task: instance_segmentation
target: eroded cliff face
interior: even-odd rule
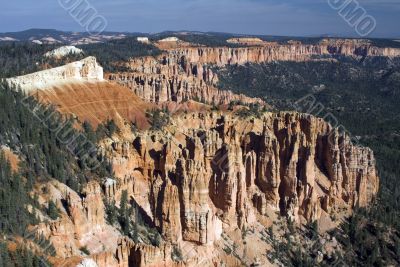
[[[107,75],[107,79],[110,81],[114,81],[121,85],[129,88],[144,101],[159,104],[170,102],[182,103],[189,100],[193,100],[204,103],[210,104],[221,105],[228,104],[232,102],[240,102],[248,104],[255,103],[263,104],[263,100],[250,98],[244,95],[238,95],[226,90],[219,90],[202,80],[192,76],[178,75],[170,76],[155,74],[133,73],[120,73]]]
[[[241,226],[254,222],[254,212],[264,213],[263,209],[269,206],[299,221],[303,219],[309,222],[320,218],[321,212],[334,213],[340,208],[351,209],[356,206],[366,206],[377,192],[379,183],[375,168],[374,156],[371,149],[353,146],[347,137],[343,136],[322,120],[308,115],[293,113],[266,114],[262,119],[253,119],[247,122],[229,114],[205,113],[195,113],[187,115],[182,115],[174,121],[172,128],[174,133],[169,136],[150,132],[137,137],[132,143],[126,142],[114,144],[111,153],[118,174],[122,180],[127,176],[133,176],[131,181],[140,180],[140,189],[135,193],[147,198],[151,207],[143,207],[168,239],[193,241],[204,244],[217,240],[220,234],[222,224]],[[148,189],[142,190],[146,184]]]
[[[86,258],[79,249],[84,246],[91,251],[90,257],[99,266],[131,267],[136,266],[224,266],[221,262],[230,262],[231,266],[240,266],[240,262],[227,256],[219,246],[235,229],[251,229],[260,225],[264,227],[273,220],[267,214],[277,212],[299,223],[308,223],[323,217],[341,217],[351,212],[353,208],[367,206],[377,194],[379,184],[373,153],[370,149],[356,146],[321,119],[309,115],[294,113],[266,113],[260,118],[239,119],[234,113],[215,112],[194,112],[174,116],[170,125],[163,131],[142,131],[134,134],[118,135],[104,140],[101,145],[101,152],[112,160],[115,177],[100,182],[92,181],[84,188],[82,196],[56,181],[48,186],[48,194],[57,204],[63,215],[60,219],[40,226],[38,231],[53,242],[58,256],[65,259],[64,266],[76,266],[67,262],[74,257]],[[129,199],[160,232],[163,240],[159,247],[135,243],[106,222],[104,200],[114,200],[118,204],[124,189],[128,194]],[[182,261],[173,260],[173,246],[194,248],[192,254],[185,254]]]
[[[327,56],[336,55],[356,57],[378,56],[395,57],[400,56],[400,49],[394,48],[382,48],[376,47],[367,42],[363,42],[358,40],[342,40],[324,39],[319,44],[309,45],[292,42],[285,44],[270,43],[260,46],[252,46],[235,48],[221,47],[214,48],[210,47],[185,47],[172,49],[168,50],[168,54],[178,60],[184,58],[190,63],[205,64],[210,64],[220,66],[235,64],[241,65],[247,63],[262,63],[276,61],[305,61],[310,60],[315,56]]]
[[[54,257],[50,261],[56,266],[75,266],[80,262],[76,260],[82,259],[88,257],[80,249],[84,247],[94,255],[101,255],[111,252],[112,256],[119,246],[118,242],[122,237],[118,230],[106,223],[105,214],[105,208],[103,200],[103,195],[101,185],[94,181],[89,183],[82,189],[82,196],[67,186],[55,180],[52,180],[36,189],[39,196],[39,202],[45,205],[50,199],[55,203],[61,215],[55,220],[47,217],[43,214],[40,215],[42,222],[34,230],[37,236],[42,236],[50,241],[54,248]],[[50,251],[48,246],[43,248]]]
[[[167,241],[188,241],[200,244],[209,244],[220,238],[222,231],[237,227],[242,228],[252,225],[256,220],[256,215],[264,215],[269,207],[299,222],[310,222],[319,219],[323,213],[331,215],[338,213],[340,209],[350,210],[355,207],[368,205],[378,191],[378,181],[373,153],[370,149],[353,146],[347,137],[341,135],[322,120],[311,116],[294,113],[265,114],[262,119],[253,119],[247,122],[239,120],[230,114],[208,113],[191,113],[175,119],[169,134],[157,132],[148,132],[141,134],[130,141],[114,141],[107,151],[113,162],[116,175],[122,182],[120,187],[128,188],[131,195],[153,221]],[[122,190],[117,188],[107,192],[116,192]],[[118,196],[113,193],[109,197]]]
[[[286,44],[282,44],[267,42],[260,42],[237,48],[221,47],[206,47],[193,44],[176,42],[172,47],[165,47],[164,43],[159,45],[165,52],[157,58],[148,57],[136,58],[122,64],[130,70],[130,72],[106,74],[106,79],[112,81],[129,88],[145,101],[159,104],[169,102],[181,103],[189,100],[193,100],[211,104],[226,104],[239,101],[246,104],[256,103],[265,104],[262,100],[234,94],[230,91],[223,91],[216,88],[218,81],[218,76],[213,70],[214,65],[220,67],[233,64],[264,63],[275,61],[306,61],[328,56],[337,55],[355,57],[380,56],[393,57],[400,56],[400,49],[392,48],[380,48],[372,46],[370,42],[361,40],[333,39],[324,39],[319,44],[308,45],[298,42],[290,41]]]
[[[262,100],[248,97],[244,95],[238,95],[226,90],[218,90],[215,86],[218,81],[218,77],[213,72],[210,66],[196,63],[189,63],[184,57],[178,58],[173,54],[168,53],[156,59],[149,57],[133,59],[126,65],[133,71],[124,73],[120,73],[106,74],[106,79],[129,88],[144,101],[159,104],[170,102],[181,103],[190,100],[217,105],[224,104],[228,104],[234,101],[249,104],[254,103],[265,104]]]

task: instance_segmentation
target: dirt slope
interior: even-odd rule
[[[96,82],[94,83],[86,82],[84,83],[74,83],[59,85],[53,87],[47,90],[38,90],[33,94],[42,101],[54,105],[61,113],[68,114],[72,114],[77,117],[81,121],[89,121],[94,127],[109,119],[120,120],[121,118],[132,122],[136,122],[139,128],[146,128],[148,124],[145,115],[145,111],[153,106],[144,102],[131,91],[127,88],[114,84],[106,82]]]

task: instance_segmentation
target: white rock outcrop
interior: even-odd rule
[[[83,260],[75,267],[98,267],[98,266],[94,260],[89,258]]]
[[[41,45],[43,44],[43,42],[39,40],[32,40],[32,44],[33,43]]]
[[[20,41],[16,39],[11,37],[0,37],[0,41]]]
[[[166,38],[165,38],[159,41],[160,42],[176,42],[181,41],[176,37],[168,37]]]
[[[54,58],[61,58],[68,55],[73,54],[83,54],[83,50],[80,49],[74,46],[63,46],[48,52],[44,55],[45,57]]]
[[[143,43],[149,43],[150,42],[148,37],[137,37],[137,41]]]
[[[97,62],[96,57],[86,57],[88,58],[59,67],[41,71],[27,75],[10,78],[6,80],[10,85],[20,89],[25,92],[28,93],[35,90],[42,90],[50,88],[61,83],[93,81],[103,81],[103,69]]]

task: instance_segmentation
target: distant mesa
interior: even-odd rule
[[[128,34],[116,32],[109,32],[99,35],[91,35],[86,32],[66,32],[53,30],[37,29],[25,30],[27,31],[18,32],[0,33],[0,42],[7,41],[12,42],[23,41],[39,44],[60,44],[77,45],[99,43],[105,42],[111,40],[116,40],[125,38],[130,35]]]
[[[301,41],[294,40],[290,40],[286,42],[290,45],[301,45],[302,44]]]
[[[244,38],[232,38],[227,40],[227,43],[235,44],[250,45],[259,44],[263,44],[264,41],[259,38],[252,38],[246,37]]]
[[[177,49],[181,48],[194,47],[199,46],[199,45],[192,43],[184,41],[176,37],[167,37],[163,39],[162,39],[155,43],[155,44],[158,48],[162,50]]]
[[[277,43],[275,42],[268,42],[263,40],[259,38],[251,37],[241,37],[239,38],[231,38],[226,41],[226,42],[230,44],[234,44],[248,46],[266,46],[277,45]]]
[[[353,45],[358,46],[372,45],[370,40],[364,39],[346,39],[328,38],[324,38],[326,39],[322,39],[320,42],[321,45],[340,46],[349,46]]]
[[[40,40],[42,43],[51,44],[59,44],[63,43],[63,42],[54,38],[49,36],[50,37],[45,37],[40,39]],[[31,39],[33,39],[32,37]]]

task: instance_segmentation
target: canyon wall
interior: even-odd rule
[[[130,72],[131,73],[126,73],[110,74],[106,76],[107,80],[129,88],[144,101],[159,104],[169,102],[174,102],[181,103],[189,100],[193,100],[204,103],[219,105],[228,104],[232,102],[240,102],[248,104],[255,103],[263,103],[262,99],[256,99],[248,97],[242,94],[235,94],[228,90],[219,90],[207,83],[202,79],[197,78],[193,76],[179,75],[168,76],[161,74],[150,74]]]
[[[232,113],[215,112],[196,112],[174,116],[169,126],[163,131],[142,131],[123,138],[116,136],[102,140],[101,153],[111,159],[115,176],[100,182],[91,182],[84,188],[81,196],[57,181],[48,186],[48,193],[63,214],[61,218],[48,224],[41,224],[38,232],[51,240],[59,257],[65,258],[64,266],[76,266],[67,262],[71,257],[90,258],[100,267],[162,266],[225,266],[220,262],[226,254],[214,244],[221,242],[223,234],[238,229],[248,229],[262,221],[272,220],[266,215],[271,211],[287,216],[296,222],[308,223],[326,216],[342,217],[356,207],[365,207],[375,198],[379,185],[373,152],[369,149],[353,145],[347,136],[342,135],[323,120],[310,115],[286,112],[276,113],[265,113],[259,118],[240,119]],[[136,203],[144,217],[161,232],[162,240],[159,247],[143,244],[137,244],[106,223],[104,200],[115,200],[118,205],[123,190],[127,191],[131,203]],[[193,255],[184,254],[183,261],[173,260],[173,246],[187,246],[191,243],[196,249]],[[85,246],[92,253],[87,257],[79,250]],[[231,266],[241,266],[233,260]]]
[[[114,169],[124,188],[128,188],[131,195],[161,232],[165,240],[176,241],[188,241],[200,244],[210,244],[220,238],[222,231],[236,227],[244,228],[255,223],[257,216],[263,216],[268,208],[288,216],[298,222],[311,222],[319,219],[324,214],[334,215],[342,210],[351,210],[355,207],[368,205],[377,193],[379,185],[373,153],[370,149],[352,145],[348,138],[341,135],[324,121],[311,116],[294,113],[265,114],[261,119],[242,121],[228,114],[220,114],[215,113],[192,113],[176,118],[170,127],[172,134],[149,132],[138,135],[132,142],[116,140],[106,152],[113,160]],[[117,192],[123,189],[113,189],[105,190],[109,192]]]
[[[60,258],[66,259],[71,257],[84,255],[79,249],[85,247],[93,254],[115,249],[117,245],[117,241],[121,236],[119,232],[111,226],[106,223],[105,216],[105,207],[103,202],[101,186],[97,182],[93,181],[86,185],[81,196],[65,185],[55,180],[43,185],[46,192],[41,194],[40,199],[52,200],[57,206],[60,212],[60,217],[55,220],[51,220],[38,225],[37,233],[42,235],[51,241],[56,250],[56,255]]]
[[[164,53],[156,58],[148,57],[134,58],[123,64],[131,71],[124,73],[118,73],[106,74],[106,79],[112,81],[129,88],[145,101],[156,103],[174,102],[181,103],[187,100],[194,100],[216,105],[239,101],[245,104],[257,103],[264,104],[262,100],[234,94],[230,91],[217,90],[218,76],[213,70],[214,66],[224,66],[233,64],[262,63],[277,61],[307,61],[320,57],[337,55],[355,57],[378,56],[396,57],[400,55],[400,49],[392,48],[380,48],[372,46],[367,40],[356,40],[324,39],[319,44],[311,45],[302,44],[298,42],[289,42],[285,44],[262,42],[258,45],[240,47],[236,48],[222,47],[206,47],[187,44],[179,46],[178,42],[174,48],[166,48]]]
[[[124,73],[110,73],[105,75],[106,80],[117,83],[130,89],[145,101],[158,104],[162,103],[171,102],[181,103],[190,100],[200,101],[204,103],[220,105],[221,104],[228,104],[234,101],[249,104],[254,103],[265,104],[262,100],[248,97],[244,95],[237,95],[228,90],[218,90],[215,86],[218,81],[217,75],[213,73],[211,67],[201,64],[187,62],[185,59],[176,59],[173,55],[165,54],[157,58],[147,57],[131,59],[126,65],[131,71]]]
[[[221,47],[198,47],[180,48],[168,50],[168,55],[174,57],[177,62],[184,57],[189,63],[205,64],[209,64],[221,66],[233,64],[237,64],[241,65],[247,63],[261,63],[277,61],[304,61],[312,59],[315,56],[327,56],[336,55],[356,57],[378,56],[395,57],[400,56],[400,49],[396,48],[381,48],[373,46],[368,43],[362,42],[355,40],[338,40],[334,41],[330,40],[323,40],[320,44],[308,45],[299,43],[283,44],[272,44],[261,46],[255,46],[235,48]]]

